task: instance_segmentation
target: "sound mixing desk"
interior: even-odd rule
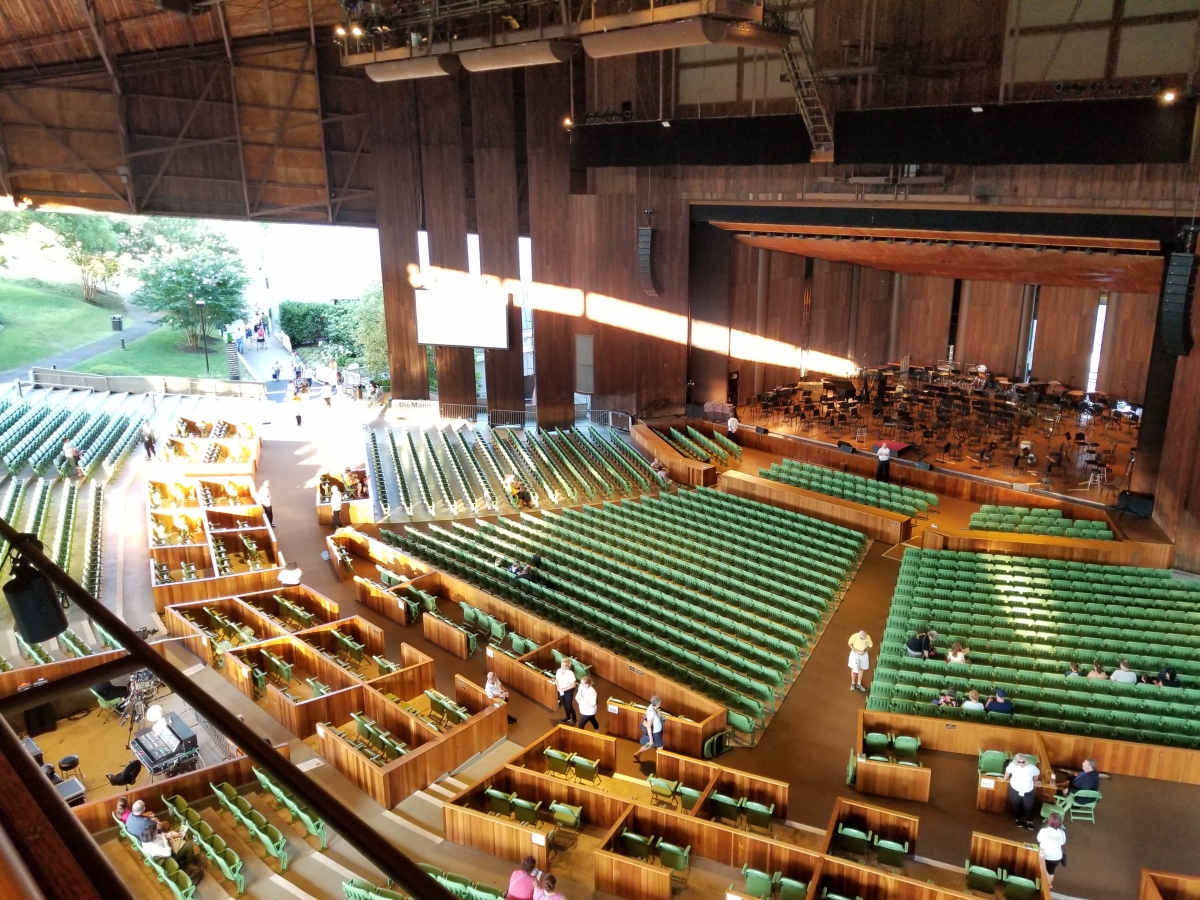
[[[177,713],[167,714],[151,727],[137,732],[131,743],[131,748],[142,763],[154,776],[198,759],[199,753],[197,736],[182,720]]]

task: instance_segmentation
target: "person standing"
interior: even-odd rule
[[[727,422],[727,430],[729,437],[735,435],[740,424],[735,412],[733,412]]]
[[[1039,853],[1045,864],[1048,877],[1048,884],[1052,886],[1056,868],[1061,864],[1065,864],[1065,856],[1063,848],[1066,842],[1066,833],[1062,826],[1062,820],[1059,813],[1055,812],[1049,815],[1046,824],[1037,834],[1037,840]]]
[[[330,486],[330,500],[333,528],[338,529],[342,527],[341,516],[341,511],[343,500],[343,495],[340,485],[335,481],[331,481]]]
[[[326,383],[322,385],[320,397],[324,400],[327,408],[331,408],[332,389],[330,384]]]
[[[577,680],[569,659],[564,658],[555,674],[555,680],[560,704],[564,710],[564,718],[560,721],[567,724],[575,725],[577,717],[574,705],[574,701],[577,685]]]
[[[292,401],[298,403],[302,402],[299,386],[299,378],[297,375],[297,380],[293,383],[289,385],[289,389]],[[297,427],[301,427],[302,415],[300,407],[296,407],[296,411],[295,415]]]
[[[641,755],[651,748],[657,750],[663,748],[663,724],[660,710],[661,700],[656,694],[651,700],[640,726],[641,736],[641,746],[634,754],[634,762],[642,763]]]
[[[580,683],[576,693],[576,701],[578,705],[579,719],[578,727],[583,730],[590,721],[596,731],[600,731],[596,715],[598,704],[598,695],[590,676],[585,676]]]
[[[882,442],[877,449],[877,461],[876,481],[885,483],[889,481],[890,462],[891,448],[886,442]]]
[[[1036,766],[1029,762],[1023,753],[1017,753],[1005,769],[1004,781],[1008,784],[1008,798],[1010,807],[1013,811],[1017,827],[1034,829],[1034,812],[1036,797],[1036,786],[1040,771]]]
[[[851,681],[850,690],[866,692],[866,688],[862,684],[862,673],[869,668],[869,656],[868,651],[873,645],[872,639],[865,630],[860,630],[849,638],[848,644],[850,648],[849,663]]]
[[[141,428],[141,437],[147,456],[148,461],[156,455],[155,437],[153,430],[148,421],[144,421]]]
[[[257,493],[259,505],[263,508],[265,518],[270,525],[273,526],[273,521],[272,500],[269,485],[269,480],[265,480]]]

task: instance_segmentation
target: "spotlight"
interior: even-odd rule
[[[339,24],[335,29],[335,34],[340,37],[344,37],[347,33],[345,28]]]
[[[974,113],[981,113],[984,111],[982,106],[972,106],[970,110]]]
[[[1169,105],[1175,102],[1177,94],[1172,90],[1166,90],[1161,96],[1162,102]]]
[[[18,554],[13,561],[11,569],[11,579],[4,585],[3,590],[12,612],[17,632],[29,643],[38,643],[52,639],[66,630],[68,625],[65,613],[56,593],[48,578],[23,557]],[[41,550],[42,544],[33,534],[23,534],[22,538],[27,539]],[[14,545],[9,555],[17,553]]]
[[[362,29],[359,25],[355,24],[351,28],[351,34],[356,37],[360,37],[364,34]]]
[[[665,120],[661,122],[663,128],[669,128],[671,127],[671,123]]]
[[[568,116],[569,117],[564,117],[563,122],[563,127],[568,129],[572,128],[573,124],[572,119]]]

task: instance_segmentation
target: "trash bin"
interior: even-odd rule
[[[123,316],[119,315],[114,315],[110,317],[111,319],[111,327],[114,332],[119,332],[123,331]]]

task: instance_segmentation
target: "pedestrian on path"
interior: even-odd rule
[[[141,432],[141,437],[147,456],[147,460],[152,459],[156,454],[155,438],[154,433],[148,421],[142,423]]]
[[[848,644],[850,649],[849,659],[848,663],[851,675],[850,690],[866,692],[866,688],[862,684],[862,674],[869,669],[869,656],[868,651],[873,645],[872,639],[865,630],[860,630],[849,638]]]
[[[560,667],[555,674],[555,679],[559,697],[559,704],[564,710],[564,716],[561,722],[572,725],[576,724],[577,717],[574,705],[574,701],[577,685],[577,679],[568,659],[564,657]]]
[[[268,523],[273,527],[273,521],[272,500],[269,487],[269,480],[265,480],[257,493],[259,505],[263,508],[264,515]]]
[[[297,386],[298,383],[289,384],[288,390],[291,395],[290,399],[294,402],[299,403],[303,401]],[[301,427],[302,417],[302,412],[300,407],[296,407],[296,411],[295,415],[297,427]]]
[[[331,408],[332,387],[327,383],[321,387],[321,397],[324,401],[328,409]]]
[[[330,490],[330,500],[333,528],[338,529],[342,527],[341,518],[341,512],[343,500],[343,495],[340,487],[337,482],[331,481]]]

